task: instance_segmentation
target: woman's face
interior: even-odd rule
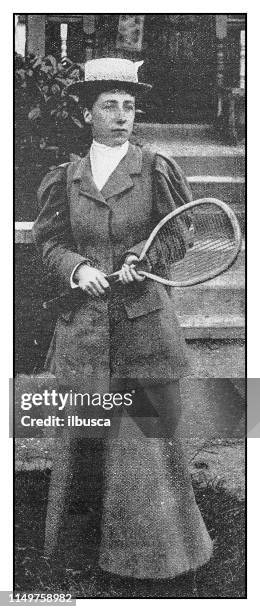
[[[124,144],[130,138],[133,128],[135,113],[135,97],[123,91],[112,90],[112,91],[103,93],[99,95],[92,108],[91,113],[85,108],[84,113],[85,121],[91,124],[94,140],[108,146],[112,147]]]

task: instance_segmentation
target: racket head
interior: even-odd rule
[[[157,262],[151,272],[143,271],[144,276],[166,285],[178,287],[192,286],[212,279],[229,269],[235,261],[241,249],[242,243],[242,236],[240,226],[237,218],[231,207],[216,198],[203,198],[186,204],[167,215],[154,229],[146,243],[140,256],[139,270],[142,261],[148,259],[153,267],[153,262]],[[161,267],[157,264],[161,256]]]

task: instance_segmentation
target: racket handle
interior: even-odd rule
[[[80,288],[76,288],[67,293],[63,293],[49,300],[43,302],[42,307],[45,311],[54,310],[60,311],[65,310],[68,310],[85,302],[90,296]],[[118,284],[119,280],[119,272],[117,272],[106,276],[106,277],[110,285]]]
[[[86,300],[86,295],[80,288],[76,288],[67,293],[63,293],[49,300],[43,302],[42,307],[45,310],[49,310],[57,308],[60,309],[67,308],[71,305],[78,304]]]
[[[70,307],[73,307],[85,302],[90,296],[83,291],[79,288],[71,289],[71,292],[61,294],[49,300],[43,302],[42,306],[44,310],[50,310],[54,309],[59,310],[70,309]],[[120,270],[105,276],[111,286],[116,285],[120,280]],[[143,262],[137,262],[135,268],[141,272],[146,272],[145,267],[148,271],[148,266]]]
[[[145,259],[141,261],[137,261],[133,264],[132,264],[136,271],[139,272],[144,273],[142,274],[146,275],[146,273],[151,271],[151,266],[148,262],[146,258]],[[106,277],[110,284],[114,284],[118,282],[119,282],[120,270],[117,271],[106,276]]]

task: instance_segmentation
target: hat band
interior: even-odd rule
[[[101,73],[90,74],[86,74],[85,72],[85,82],[88,83],[98,81],[114,81],[131,83],[135,84],[138,83],[138,78],[128,74],[116,75],[104,73],[100,72]]]

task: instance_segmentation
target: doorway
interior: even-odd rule
[[[154,87],[144,120],[166,123],[211,123],[214,118],[216,90],[216,36],[215,15],[157,14],[155,15],[146,15],[144,40],[145,60],[144,65],[139,72],[141,79],[151,83]]]

